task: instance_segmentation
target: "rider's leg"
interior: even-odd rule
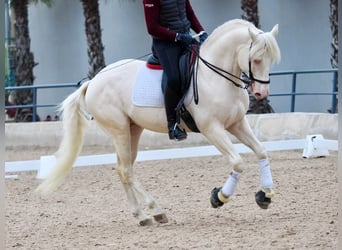
[[[160,40],[154,39],[153,44],[154,51],[157,55],[163,68],[167,78],[166,81],[166,86],[164,90],[164,94],[165,108],[167,120],[167,125],[169,133],[169,138],[172,139],[181,140],[186,139],[187,135],[185,131],[180,129],[177,124],[176,114],[175,110],[179,101],[181,97],[181,88],[179,72],[179,58],[182,53],[184,48],[178,44]]]

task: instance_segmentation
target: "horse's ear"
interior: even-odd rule
[[[271,34],[275,37],[278,33],[278,26],[280,25],[276,24],[271,31]]]
[[[255,42],[257,38],[256,34],[249,28],[248,27],[249,34],[252,40],[252,42]]]

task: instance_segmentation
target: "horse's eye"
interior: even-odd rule
[[[254,59],[253,62],[254,64],[259,65],[261,62],[261,60],[259,59]]]

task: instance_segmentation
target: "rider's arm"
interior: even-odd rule
[[[191,29],[195,31],[197,33],[201,33],[199,32],[204,31],[204,29],[200,23],[191,5],[189,0],[186,0],[186,9],[187,17],[191,24]]]

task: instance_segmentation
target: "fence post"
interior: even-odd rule
[[[32,121],[35,122],[36,122],[37,112],[37,88],[33,88],[33,106],[32,111],[33,109],[32,116]]]
[[[332,102],[331,113],[336,113],[336,108],[337,100],[336,95],[338,94],[336,94],[338,90],[338,71],[335,71],[333,74],[333,87]]]
[[[294,112],[295,108],[295,104],[296,88],[296,79],[297,73],[295,72],[293,72],[292,83],[291,101],[291,112]]]

